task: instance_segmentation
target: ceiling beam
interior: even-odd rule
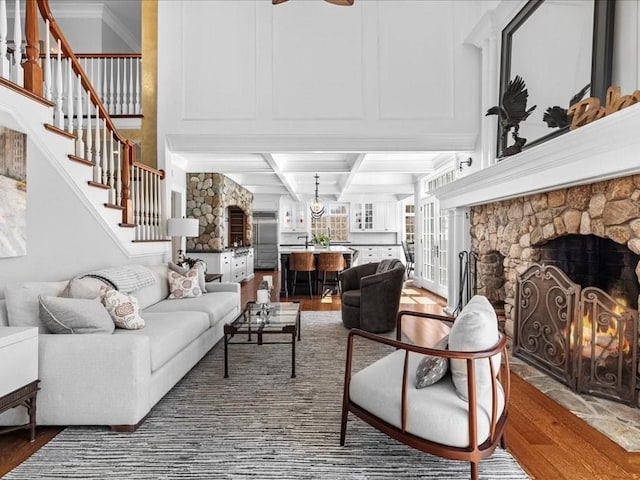
[[[361,167],[365,157],[366,153],[359,153],[354,161],[348,176],[347,178],[341,187],[341,190],[337,197],[338,202],[344,201],[344,197],[346,193],[354,179]]]
[[[263,153],[262,155],[273,171],[276,174],[287,190],[296,202],[300,202],[301,200],[300,196],[296,192],[293,185],[289,181],[284,173],[271,154],[267,153]]]

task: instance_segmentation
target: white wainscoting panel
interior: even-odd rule
[[[183,55],[181,59],[176,59],[176,65],[183,65],[184,120],[254,119],[256,109],[256,18],[254,2],[218,2],[185,1],[182,5],[182,21]]]
[[[349,7],[340,7],[324,2],[295,1],[273,8],[273,119],[360,119],[364,118],[363,81],[363,6],[361,1]]]
[[[454,86],[454,47],[453,42],[454,10],[451,2],[402,2],[388,1],[379,3],[378,21],[379,39],[379,114],[381,119],[419,119],[452,118],[454,114],[453,90]]]

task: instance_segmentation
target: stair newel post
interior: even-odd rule
[[[76,155],[83,158],[85,145],[84,144],[82,126],[83,120],[83,116],[82,99],[83,95],[81,77],[78,73],[77,78],[76,101],[77,122],[76,143]]]
[[[43,80],[42,79],[42,71],[39,62],[39,49],[38,18],[36,4],[36,0],[26,0],[25,22],[26,36],[26,61],[22,64],[22,54],[23,50],[22,45],[22,28],[21,17],[19,13],[14,14],[14,33],[13,80],[17,85],[21,85],[27,90],[42,97]],[[15,12],[20,12],[20,0],[15,0]]]
[[[45,22],[45,49],[44,72],[44,93],[45,99],[50,100],[52,99],[52,79],[51,70],[52,66],[51,62],[50,43],[51,34],[50,33],[50,23],[48,19]]]
[[[0,0],[0,76],[7,79],[10,79],[10,65],[7,56],[7,40],[8,28],[7,21],[6,0]]]
[[[74,113],[73,102],[74,98],[73,93],[73,76],[72,63],[70,57],[67,62],[67,69],[66,86],[67,84],[66,93],[67,91],[66,100],[67,132],[73,133],[73,119]]]
[[[63,89],[62,72],[62,67],[61,44],[60,39],[57,42],[57,52],[56,73],[55,88],[56,86],[55,113],[55,126],[60,129],[63,129],[64,123],[64,118],[62,110]]]
[[[27,39],[27,46],[26,50],[27,58],[23,65],[24,69],[24,88],[37,95],[42,96],[42,71],[39,60],[38,15],[38,8],[36,4],[36,0],[26,0],[25,11],[25,28]],[[20,1],[16,0],[16,12],[20,12]],[[16,27],[20,24],[19,17],[21,16],[16,14]],[[22,43],[22,37],[19,42]]]
[[[128,142],[121,144],[122,148],[123,156],[121,168],[121,188],[122,192],[121,201],[121,206],[124,208],[123,213],[123,224],[127,225],[131,225],[134,223],[133,212],[133,203],[131,197],[131,179],[130,175],[132,150],[131,146]]]

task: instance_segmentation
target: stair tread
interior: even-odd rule
[[[89,166],[95,166],[95,162],[93,162],[84,158],[71,154],[69,154],[68,157],[70,160]]]
[[[91,186],[98,187],[96,188],[109,189],[110,187],[111,186],[98,182],[90,181],[86,182]]]

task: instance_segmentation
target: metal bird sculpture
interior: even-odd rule
[[[571,123],[571,119],[568,115],[568,108],[558,106],[548,107],[543,115],[543,119],[547,124],[549,128],[562,128],[566,127]],[[569,102],[569,107],[580,101],[590,88],[590,82],[572,97]]]
[[[504,149],[501,156],[508,156],[519,152],[526,142],[526,139],[518,135],[520,123],[528,118],[531,113],[537,107],[535,105],[527,110],[527,105],[528,93],[524,81],[521,76],[517,76],[511,80],[502,96],[502,99],[499,105],[492,107],[487,111],[486,116],[493,115],[498,115],[499,119],[499,123],[502,130],[503,144],[507,145],[506,138],[510,130],[513,129],[512,136],[514,141],[514,145]]]

